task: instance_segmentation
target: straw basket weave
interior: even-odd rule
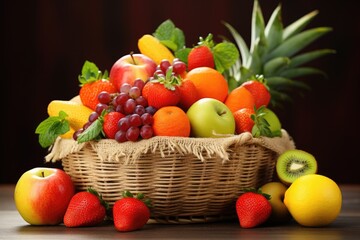
[[[114,140],[106,139],[78,144],[75,140],[58,138],[46,157],[46,161],[54,161],[61,160],[64,169],[72,178],[78,191],[84,190],[91,186],[102,194],[104,199],[112,206],[116,200],[120,199],[122,191],[129,190],[134,193],[143,192],[152,202],[151,220],[158,223],[187,223],[217,221],[235,217],[234,205],[237,198],[245,188],[258,187],[272,180],[277,157],[285,150],[295,148],[294,143],[285,130],[282,130],[282,137],[270,138],[254,138],[248,133],[222,138],[195,138],[155,137],[137,142],[127,142],[119,144]]]

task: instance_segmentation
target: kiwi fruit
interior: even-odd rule
[[[289,186],[298,178],[304,175],[317,173],[317,161],[313,155],[305,151],[297,149],[292,149],[286,151],[279,155],[276,164],[276,169],[277,175],[280,181]]]

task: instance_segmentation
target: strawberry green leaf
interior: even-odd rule
[[[85,61],[85,62],[82,68],[81,75],[78,76],[79,81],[81,86],[87,83],[90,83],[96,81],[100,79],[108,79],[108,72],[109,71],[105,70],[104,74],[99,70],[95,63],[89,61]]]
[[[37,127],[35,131],[36,134],[39,134],[39,141],[40,145],[44,148],[46,148],[52,145],[55,141],[57,137],[69,131],[70,129],[69,123],[66,119],[67,115],[64,111],[60,111],[58,116],[51,116],[46,119],[40,123]]]

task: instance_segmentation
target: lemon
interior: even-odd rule
[[[284,203],[295,220],[301,225],[309,227],[318,227],[327,225],[331,223],[336,219],[340,212],[342,204],[342,194],[338,185],[331,179],[325,176],[317,174],[309,174],[300,177],[291,184],[285,193],[284,198]]]

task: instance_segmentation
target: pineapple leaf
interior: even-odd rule
[[[290,61],[289,67],[291,68],[295,67],[300,66],[306,63],[328,54],[333,54],[337,51],[330,49],[319,49],[321,50],[316,50],[298,55],[291,58],[291,63]]]
[[[290,95],[284,92],[279,91],[272,89],[270,89],[271,96],[270,105],[275,108],[284,108],[283,102],[287,102],[291,103],[293,102],[293,98],[289,96]]]
[[[283,71],[282,72],[280,75],[281,77],[290,78],[294,78],[308,75],[312,75],[317,74],[325,76],[323,77],[327,77],[327,76],[325,72],[315,68],[309,67],[300,67],[296,68],[290,68]]]
[[[331,31],[332,29],[328,27],[318,27],[320,28],[315,28],[304,31],[290,38],[285,41],[271,52],[268,56],[267,54],[265,61],[276,57],[283,56],[290,57],[292,56],[320,37],[325,34]]]
[[[268,85],[270,89],[282,90],[299,88],[305,90],[310,90],[310,88],[306,83],[299,81],[294,80],[289,78],[281,77],[268,77],[267,80],[267,85]]]
[[[263,16],[258,0],[254,0],[254,4],[252,16],[251,33],[251,43],[250,52],[253,54],[257,54],[261,57],[267,50],[267,44],[265,36],[265,24]]]
[[[289,25],[284,29],[283,36],[283,40],[285,40],[302,31],[310,22],[318,13],[318,10],[315,10],[305,15],[296,21]]]
[[[250,54],[248,47],[246,43],[242,37],[229,23],[225,22],[223,22],[223,23],[231,33],[240,52],[241,56],[242,59],[239,58],[240,64],[241,66],[241,63],[245,65],[246,63],[247,65],[247,59],[249,58]]]
[[[278,6],[273,12],[266,26],[265,30],[265,34],[268,44],[268,50],[270,51],[274,49],[274,48],[282,43],[283,33],[283,24],[281,18],[281,4],[278,5]]]
[[[252,53],[250,57],[247,65],[244,65],[244,66],[252,71],[252,75],[261,73],[262,71],[262,61],[261,61],[259,52],[261,47],[260,46],[259,41],[260,43],[260,38],[258,38],[255,42],[254,47],[252,51]]]
[[[273,76],[278,72],[287,67],[290,62],[290,59],[287,57],[279,57],[272,59],[264,64],[264,68],[263,71],[264,75],[268,77]]]

